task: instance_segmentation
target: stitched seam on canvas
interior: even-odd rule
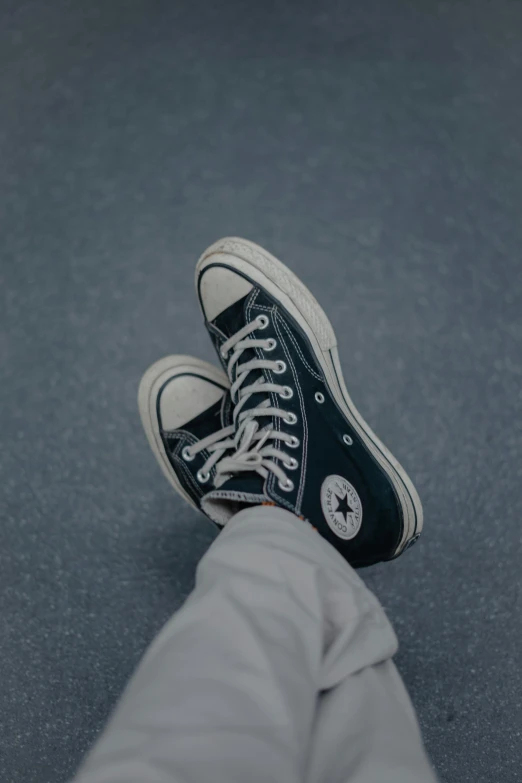
[[[179,451],[182,442],[180,438],[176,451],[174,451],[171,455],[183,474],[188,481],[191,486],[198,496],[202,491],[200,486],[195,480],[192,474],[182,458],[179,455]]]
[[[173,439],[180,436],[180,434],[184,436],[190,443],[192,445],[200,440],[196,436],[189,432],[181,429],[174,432],[170,433],[163,433],[166,438]],[[207,449],[203,449],[200,453],[206,459],[210,456],[211,452]],[[211,470],[211,475],[215,474],[215,465]],[[178,448],[177,452],[173,452],[173,456],[174,455],[181,450]],[[183,461],[184,468],[186,466]],[[180,441],[181,446],[181,438]]]
[[[222,331],[221,329],[211,322],[207,321],[205,321],[208,331],[209,331],[215,334],[214,335],[219,337],[223,339],[223,341],[226,340],[226,336]]]
[[[292,342],[304,365],[313,376],[320,381],[324,381],[323,377],[318,374],[308,363],[305,358],[301,349],[285,323],[283,319],[281,319],[281,323],[287,334]]]
[[[188,482],[192,487],[195,492],[199,495],[201,492],[201,486],[197,483],[182,459],[176,455],[172,454],[173,457],[179,468],[181,468],[181,471],[185,476],[188,480]]]

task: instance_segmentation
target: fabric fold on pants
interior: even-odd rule
[[[391,660],[397,648],[396,636],[379,603],[344,559],[306,523],[281,508],[255,506],[234,516],[198,565],[195,589],[182,608],[167,624],[150,647],[129,684],[107,728],[81,769],[76,783],[275,783],[315,782],[398,783],[434,781],[408,696]]]

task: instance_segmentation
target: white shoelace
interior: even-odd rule
[[[244,472],[256,472],[266,479],[270,471],[277,477],[281,490],[291,491],[294,485],[280,465],[272,460],[278,459],[287,470],[299,467],[296,459],[269,442],[281,441],[292,449],[299,445],[298,438],[283,431],[274,429],[269,425],[260,428],[259,417],[277,417],[287,424],[294,424],[297,419],[294,414],[273,406],[269,397],[254,408],[242,410],[250,397],[256,393],[276,393],[283,399],[290,399],[293,395],[292,387],[267,382],[262,374],[251,384],[243,385],[249,374],[254,371],[270,370],[277,375],[286,371],[286,364],[282,361],[255,358],[242,364],[238,364],[243,351],[258,347],[267,352],[273,351],[277,344],[274,338],[262,339],[248,337],[253,331],[263,329],[268,325],[268,318],[262,314],[223,343],[221,353],[225,360],[231,351],[227,369],[231,385],[230,392],[233,405],[233,424],[184,449],[182,453],[185,460],[189,460],[206,448],[212,453],[196,476],[202,484],[209,479],[211,468],[216,465],[215,487],[218,487],[233,475]],[[236,449],[231,456],[223,456],[228,449]],[[234,367],[236,378],[233,382]]]

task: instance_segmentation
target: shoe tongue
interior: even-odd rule
[[[257,505],[267,502],[271,502],[264,489],[265,480],[258,474],[253,472],[232,477],[219,487],[208,492],[201,501],[202,510],[218,525],[224,526],[234,514],[251,505]]]

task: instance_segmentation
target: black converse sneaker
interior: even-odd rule
[[[228,377],[209,363],[187,356],[169,356],[153,364],[145,373],[139,386],[138,401],[142,422],[151,447],[166,477],[181,496],[196,508],[200,508],[200,502],[216,474],[216,462],[226,453],[227,447],[234,446],[234,441],[230,439],[234,432],[231,417]]]
[[[199,260],[196,271],[196,285],[208,330],[230,379],[236,449],[225,452],[214,464],[213,486],[201,501],[202,511],[223,526],[233,513],[249,504],[266,502],[281,506],[306,519],[356,567],[396,557],[417,539],[423,526],[422,506],[414,486],[401,466],[370,429],[348,396],[341,371],[333,329],[321,307],[300,280],[285,266],[261,247],[243,239],[226,238],[212,245]]]

